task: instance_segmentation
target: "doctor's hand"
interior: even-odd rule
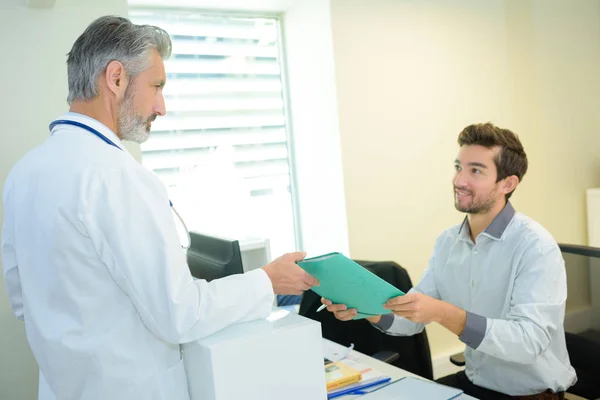
[[[329,299],[321,298],[321,303],[327,306],[327,310],[333,313],[336,318],[341,321],[348,321],[353,319],[357,314],[357,310],[353,308],[348,310],[347,305],[343,304],[333,304]],[[365,318],[372,323],[378,323],[382,316],[374,316]]]
[[[297,265],[296,262],[305,258],[306,253],[302,252],[286,253],[262,268],[268,275],[272,283],[275,294],[288,295],[299,295],[314,286],[319,286],[319,281]]]

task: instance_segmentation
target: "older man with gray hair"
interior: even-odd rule
[[[294,263],[306,255],[301,252],[289,253],[258,270],[209,282],[192,279],[177,234],[165,188],[153,174],[141,166],[123,147],[124,140],[142,143],[148,138],[154,119],[167,113],[162,92],[166,79],[163,60],[171,55],[171,40],[166,32],[154,26],[135,25],[125,18],[108,16],[95,20],[76,41],[68,56],[69,112],[52,123],[50,137],[18,162],[9,175],[4,190],[5,219],[2,230],[2,258],[7,291],[14,314],[24,321],[29,343],[40,369],[40,399],[144,399],[181,400],[189,398],[179,345],[211,334],[231,324],[265,317],[270,313],[274,294],[298,294],[319,283]]]

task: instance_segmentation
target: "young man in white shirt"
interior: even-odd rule
[[[484,399],[562,399],[566,390],[577,381],[575,373],[569,362],[563,326],[567,293],[564,262],[557,243],[542,226],[530,218],[516,212],[508,200],[527,171],[527,157],[519,138],[512,132],[487,123],[468,126],[458,136],[459,152],[454,164],[453,190],[456,209],[467,214],[463,221],[442,233],[437,239],[430,262],[419,283],[408,294],[391,299],[384,305],[393,313],[369,318],[377,328],[391,335],[411,335],[421,332],[428,323],[437,322],[456,335],[467,345],[465,353],[466,370],[438,380],[444,384],[460,388],[470,395]],[[351,320],[356,314],[356,310],[321,299],[339,320]]]

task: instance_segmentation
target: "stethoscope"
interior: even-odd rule
[[[69,125],[73,126],[78,127],[85,130],[94,135],[102,140],[106,143],[122,151],[124,150],[100,132],[93,128],[83,123],[77,121],[67,120],[55,120],[49,125],[50,133],[57,125]],[[175,214],[183,226],[187,236],[188,241],[185,245],[183,244],[180,246],[184,249],[188,250],[191,244],[191,239],[189,231],[185,223],[182,218],[179,214],[174,207],[172,202],[169,199],[169,205],[174,214]]]

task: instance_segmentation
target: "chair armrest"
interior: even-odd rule
[[[464,353],[460,352],[462,353],[453,354],[455,355],[450,356],[450,361],[455,365],[460,367],[465,366],[466,362],[464,357]]]
[[[391,351],[384,350],[376,353],[371,356],[372,357],[384,362],[390,364],[397,360],[399,358],[399,354],[395,352]]]

